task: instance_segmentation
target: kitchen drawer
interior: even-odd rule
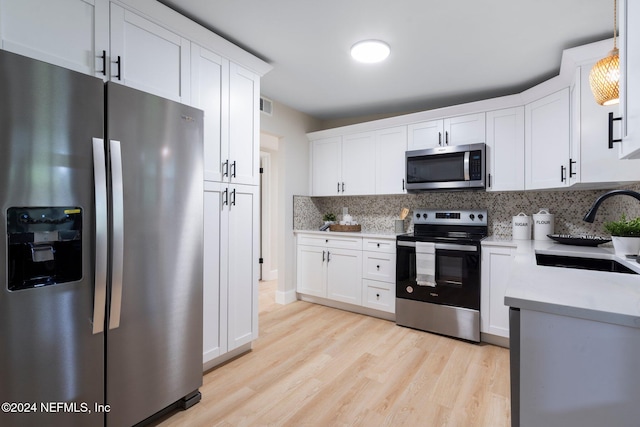
[[[387,253],[396,253],[396,240],[364,238],[363,241],[363,250],[366,251],[382,252]]]
[[[386,282],[382,282],[363,279],[363,306],[375,309],[392,313],[395,313],[395,285],[392,285]]]
[[[298,239],[297,241],[298,245],[317,246],[329,248],[336,248],[347,249],[362,250],[362,238],[359,237],[335,236],[331,233],[327,233],[327,236],[314,235],[298,234]]]
[[[395,283],[395,275],[396,257],[395,253],[363,252],[363,278],[368,279],[382,281],[391,283]]]

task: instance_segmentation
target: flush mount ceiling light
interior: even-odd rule
[[[619,79],[620,75],[619,64],[619,53],[616,42],[617,6],[617,1],[614,0],[614,48],[610,51],[608,56],[597,62],[593,67],[590,73],[589,78],[591,89],[596,101],[600,105],[611,105],[619,103]]]
[[[390,50],[389,45],[382,41],[376,40],[364,40],[353,45],[351,49],[351,56],[357,61],[365,63],[375,63],[383,61],[389,56]]]

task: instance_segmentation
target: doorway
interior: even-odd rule
[[[278,150],[279,138],[265,133],[261,133],[260,140],[260,193],[260,250],[260,281],[267,281],[278,280],[278,243],[277,234],[279,213],[278,190]]]

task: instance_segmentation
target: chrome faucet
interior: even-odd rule
[[[593,204],[583,219],[585,222],[593,223],[595,218],[596,213],[599,207],[602,202],[610,197],[618,195],[625,195],[633,197],[640,201],[640,193],[629,190],[613,190],[604,194],[597,199]]]

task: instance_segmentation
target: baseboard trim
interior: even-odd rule
[[[275,296],[275,300],[277,304],[286,305],[295,302],[297,299],[296,291],[295,290],[283,291],[276,290]]]

